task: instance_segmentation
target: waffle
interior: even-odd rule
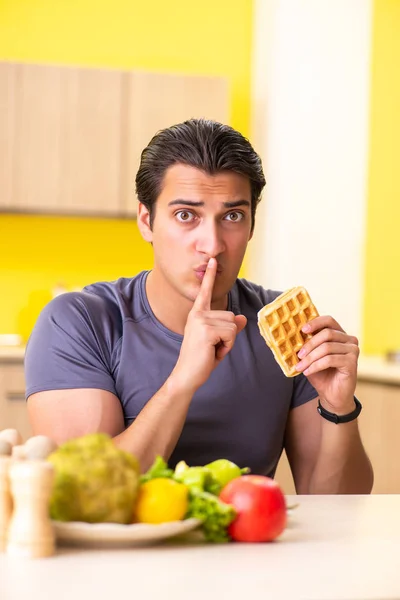
[[[301,374],[294,368],[299,361],[297,354],[306,341],[313,336],[304,333],[300,330],[306,323],[320,315],[304,287],[295,287],[280,295],[272,302],[264,306],[258,313],[258,325],[261,334],[272,351],[276,360],[287,377],[292,377]]]

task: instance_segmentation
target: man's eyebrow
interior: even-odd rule
[[[189,206],[198,207],[204,206],[204,202],[200,201],[196,201],[181,199],[177,199],[168,203],[168,206],[181,205],[185,205]]]
[[[241,206],[246,206],[250,207],[250,202],[246,200],[242,199],[244,200],[240,200],[231,202],[224,202],[223,205],[224,207],[229,208],[235,208]]]
[[[202,207],[205,203],[202,201],[196,201],[181,199],[177,199],[169,202],[168,206],[181,205],[196,207]],[[246,206],[250,207],[250,201],[244,200],[240,200],[229,202],[223,202],[222,204],[224,208],[235,208],[241,206]]]

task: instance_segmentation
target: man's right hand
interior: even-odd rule
[[[211,373],[215,368],[232,349],[237,335],[246,326],[247,320],[244,315],[236,315],[232,312],[220,310],[211,310],[212,295],[217,269],[217,262],[215,258],[210,258],[201,285],[199,293],[188,316],[184,332],[184,336],[179,357],[173,372],[174,375],[185,389],[195,392],[198,388],[206,382]]]

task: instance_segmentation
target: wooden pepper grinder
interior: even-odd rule
[[[49,514],[49,499],[52,489],[54,474],[53,466],[47,461],[21,460],[23,461],[13,461],[9,470],[9,474],[14,505],[14,509],[9,526],[6,550],[9,555],[22,557],[35,558],[47,557],[53,555],[55,551],[55,537]]]
[[[11,457],[4,455],[0,455],[0,552],[4,552],[6,549],[6,544],[8,529],[12,514],[13,506],[12,496],[11,494],[9,476],[9,467],[11,463]]]

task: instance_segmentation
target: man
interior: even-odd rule
[[[265,182],[260,159],[246,138],[231,128],[211,121],[191,120],[159,132],[143,152],[135,184],[139,200],[138,223],[143,238],[154,246],[154,268],[133,278],[89,285],[82,292],[59,295],[42,311],[28,344],[25,363],[29,414],[34,432],[54,438],[58,443],[97,430],[112,435],[117,445],[137,456],[144,472],[159,453],[173,466],[182,459],[192,466],[225,457],[256,472],[273,476],[284,446],[286,450],[298,493],[370,493],[372,486],[372,470],[359,436],[354,397],[357,369],[358,341],[345,333],[333,317],[321,316],[310,322],[309,331],[314,336],[302,349],[298,377],[286,378],[257,329],[257,311],[278,295],[237,277],[248,243],[253,233],[256,208]],[[322,417],[317,410],[318,396],[324,409],[339,416],[350,415],[350,422],[336,424]]]

